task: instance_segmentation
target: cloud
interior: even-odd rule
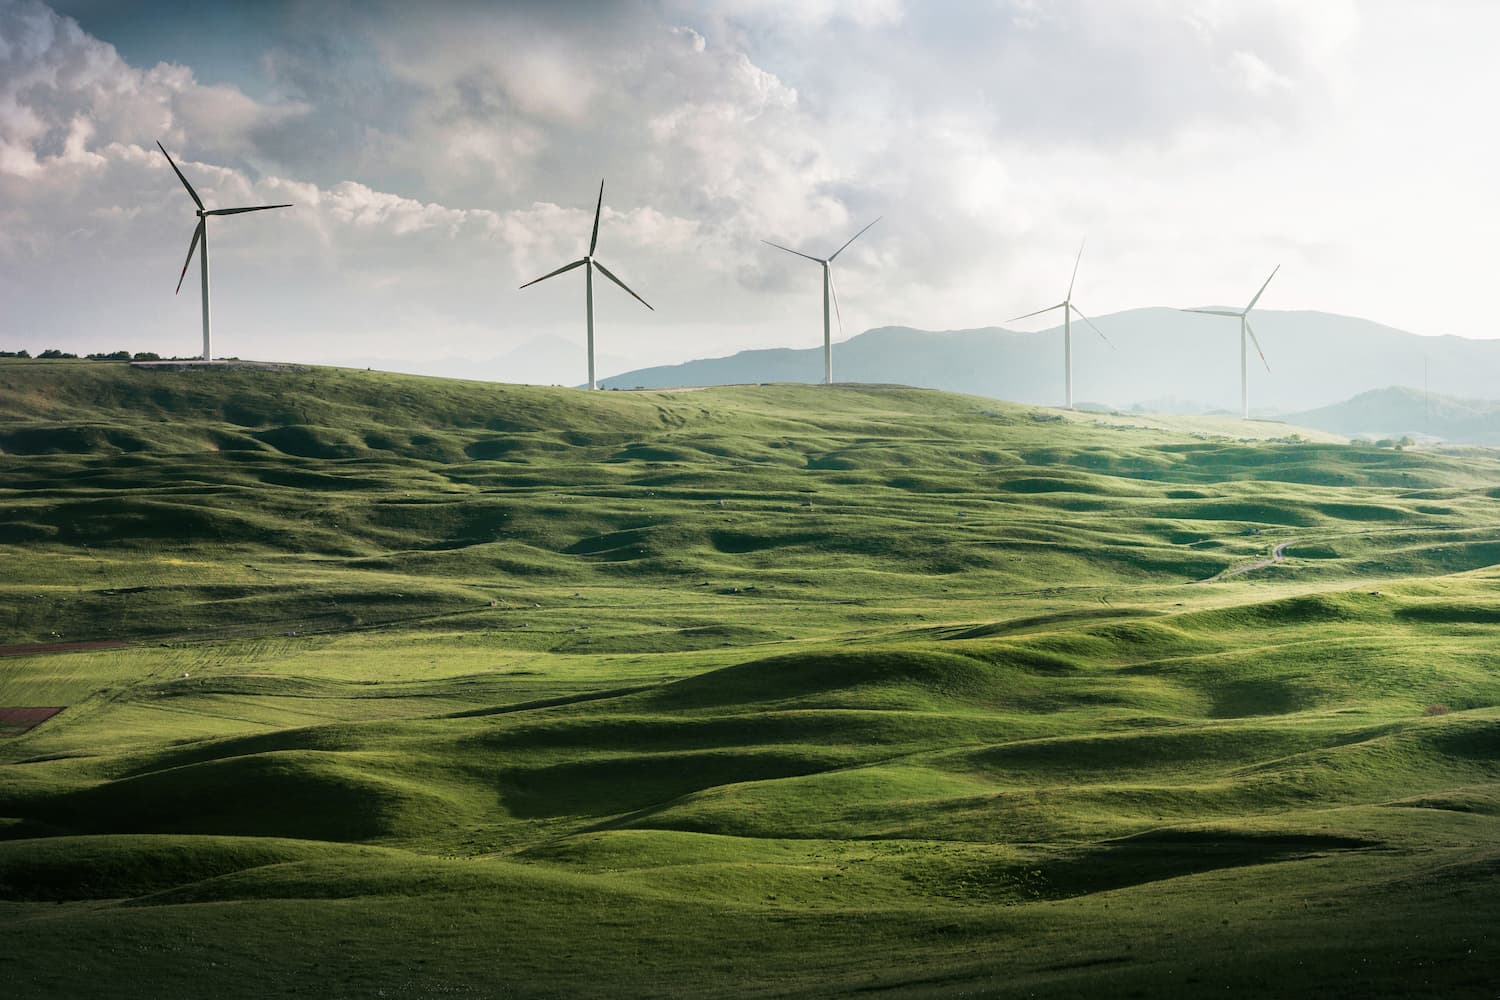
[[[35,0],[0,1],[0,173],[32,178],[48,168],[71,165],[87,158],[90,148],[112,142],[139,142],[143,136],[158,137],[176,148],[191,143],[191,149],[224,157],[251,149],[254,134],[306,113],[305,105],[290,103],[274,106],[258,103],[231,86],[201,86],[188,67],[163,64],[144,70],[127,65],[112,46],[86,34],[73,19],[63,18]]]
[[[886,217],[838,261],[848,331],[896,321],[931,327],[989,324],[1054,299],[1083,235],[1092,238],[1081,277],[1102,309],[1238,290],[1233,275],[1261,273],[1265,257],[1290,258],[1280,295],[1295,287],[1296,258],[1330,260],[1342,162],[1320,157],[1330,129],[1344,127],[1362,28],[1353,3],[1219,0],[996,0],[990,4],[747,0],[635,0],[614,4],[405,5],[391,2],[291,5],[288,22],[262,39],[262,85],[203,84],[209,69],[170,63],[141,68],[34,0],[0,0],[0,258],[28,301],[0,330],[15,337],[23,324],[72,336],[104,320],[148,338],[164,328],[194,334],[190,303],[158,301],[180,265],[193,216],[151,141],[159,135],[214,204],[294,201],[294,211],[226,220],[214,237],[220,310],[258,323],[277,351],[306,352],[382,340],[393,351],[495,351],[547,334],[578,335],[581,292],[572,274],[521,293],[516,286],[584,252],[600,178],[607,182],[599,254],[658,310],[601,297],[600,332],[638,363],[799,341],[820,309],[815,269],[758,243],[763,238],[826,254],[877,215]]]

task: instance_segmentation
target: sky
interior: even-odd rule
[[[154,144],[160,139],[211,207],[290,202],[295,207],[212,221],[215,354],[312,363],[352,364],[519,381],[576,383],[584,378],[582,271],[521,291],[518,286],[585,253],[599,182],[606,183],[597,257],[656,308],[650,312],[607,282],[595,289],[600,374],[760,347],[815,347],[822,341],[819,267],[763,245],[762,238],[824,256],[873,219],[882,219],[836,262],[843,327],[836,339],[888,324],[935,330],[989,327],[1062,299],[1080,242],[1087,240],[1074,300],[1092,317],[1141,306],[1243,305],[1279,263],[1260,307],[1344,312],[1426,335],[1500,336],[1485,310],[1500,210],[1490,98],[1500,87],[1491,41],[1500,34],[1500,5],[1474,0],[928,0],[626,0],[614,3],[340,0],[191,3],[181,0],[0,0],[0,349],[196,353],[201,338],[196,267],[173,295],[195,221],[191,204]],[[1055,323],[1042,316],[1014,326],[1038,331]]]

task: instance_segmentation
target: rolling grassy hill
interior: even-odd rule
[[[1500,612],[1500,464],[1493,455],[1365,448],[1279,424],[1062,413],[880,384],[595,394],[324,369],[163,371],[78,362],[0,362],[0,708],[63,707],[31,730],[0,729],[0,962],[13,995],[219,996],[709,996],[1488,995],[1496,973],[1496,846],[1500,820],[1500,675],[1492,664]]]

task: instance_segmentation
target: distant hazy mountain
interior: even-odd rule
[[[1455,443],[1500,445],[1500,401],[1460,399],[1405,387],[1392,387],[1362,393],[1346,402],[1285,416],[1288,422],[1341,434],[1372,439],[1429,436]]]
[[[1254,323],[1272,369],[1269,375],[1251,348],[1250,397],[1254,412],[1269,416],[1329,405],[1372,389],[1397,384],[1422,384],[1425,360],[1431,390],[1456,397],[1500,396],[1500,342],[1448,336],[1422,337],[1361,319],[1316,312],[1265,311],[1255,313]],[[1074,324],[1075,397],[1126,410],[1133,405],[1160,412],[1239,410],[1239,338],[1236,320],[1154,307],[1097,317],[1095,321],[1116,346],[1114,351],[1084,324]],[[1058,404],[1063,398],[1063,341],[1061,327],[1034,334],[993,328],[935,333],[887,326],[834,345],[834,373],[839,381],[905,383],[1037,404]],[[604,380],[606,387],[623,388],[820,380],[822,368],[818,331],[807,331],[810,348],[749,351],[726,357],[633,371]]]

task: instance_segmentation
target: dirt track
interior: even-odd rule
[[[1283,561],[1285,557],[1285,550],[1293,543],[1288,541],[1276,544],[1269,557],[1264,559],[1230,568],[1214,576],[1197,582],[1207,583],[1226,579],[1268,567]]]

